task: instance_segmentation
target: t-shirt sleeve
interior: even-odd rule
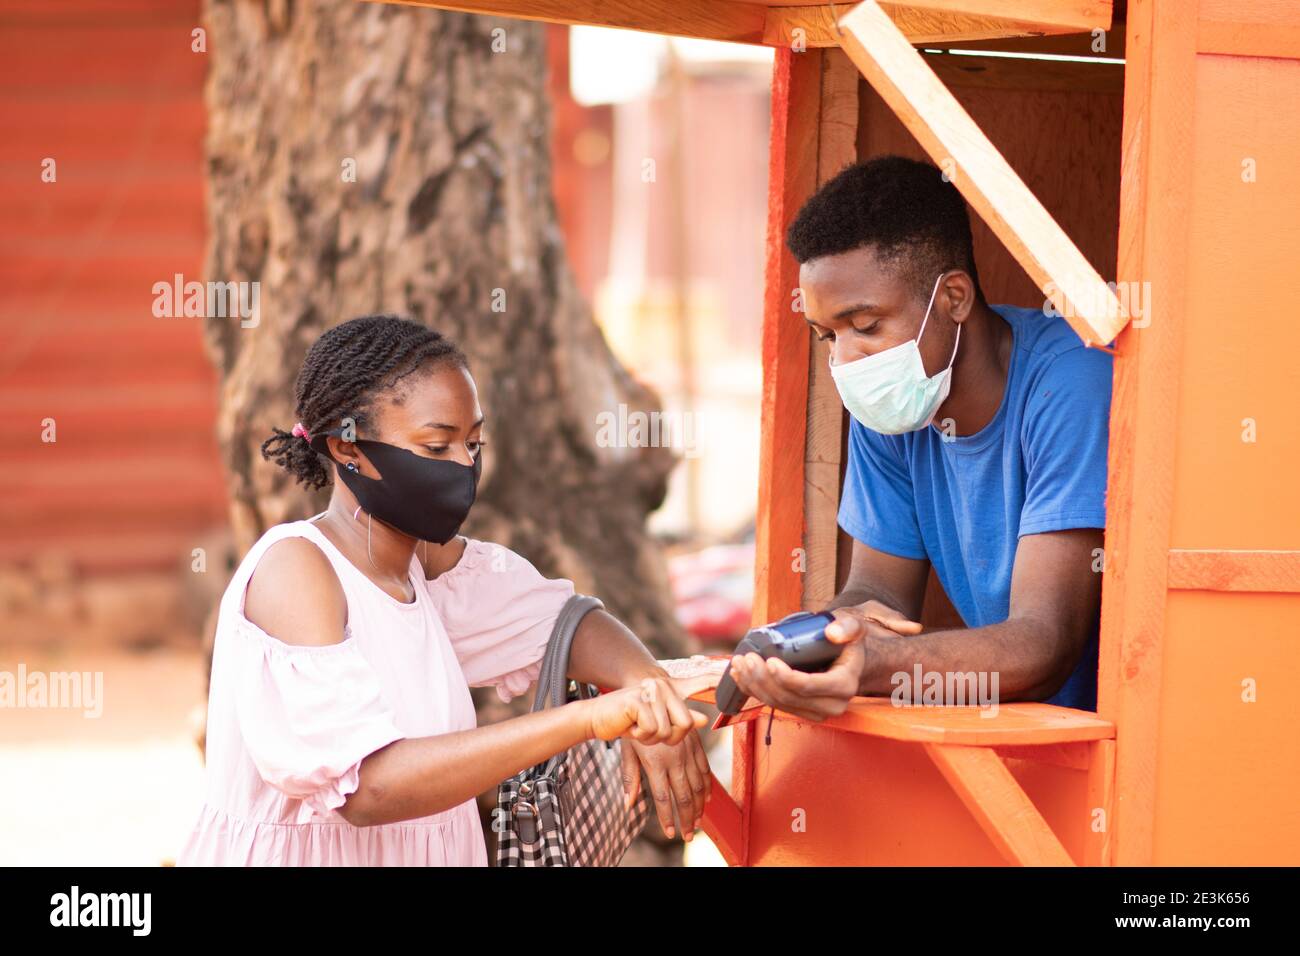
[[[1018,532],[1023,535],[1078,528],[1104,528],[1109,422],[1113,363],[1110,355],[1095,349],[1077,348],[1058,354],[1040,376],[1026,404],[1022,433],[1026,478],[1025,499]]]
[[[892,436],[879,436],[852,419],[848,445],[848,462],[838,516],[839,525],[855,539],[876,550],[906,558],[923,559],[927,557],[918,521],[910,472],[900,453],[900,442]]]
[[[468,685],[495,687],[500,698],[507,701],[526,692],[540,673],[541,662],[561,608],[574,593],[574,585],[567,579],[547,579],[525,558],[504,546],[470,539],[458,564],[427,583],[429,594],[447,632]]]

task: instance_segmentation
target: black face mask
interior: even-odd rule
[[[345,467],[338,467],[338,474],[365,511],[402,532],[418,539],[444,544],[455,537],[474,503],[481,470],[481,452],[471,467],[452,461],[427,458],[393,445],[372,440],[354,439],[357,444],[382,475],[382,479],[374,479]],[[319,435],[320,444],[312,443],[318,450],[324,450],[324,437]]]

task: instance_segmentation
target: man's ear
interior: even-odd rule
[[[976,299],[975,285],[969,274],[960,270],[955,270],[946,275],[941,283],[937,298],[941,300],[946,313],[953,322],[962,323],[971,315]]]

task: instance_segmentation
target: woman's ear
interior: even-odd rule
[[[325,440],[328,453],[341,469],[348,467],[349,463],[353,464],[358,471],[370,477],[377,477],[355,443],[330,434]]]

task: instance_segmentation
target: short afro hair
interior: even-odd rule
[[[847,167],[824,185],[803,205],[787,232],[786,244],[800,263],[869,246],[882,261],[895,266],[921,297],[928,298],[937,275],[957,268],[970,274],[981,301],[983,297],[975,267],[969,217],[963,196],[935,165],[899,156],[885,156]]]

